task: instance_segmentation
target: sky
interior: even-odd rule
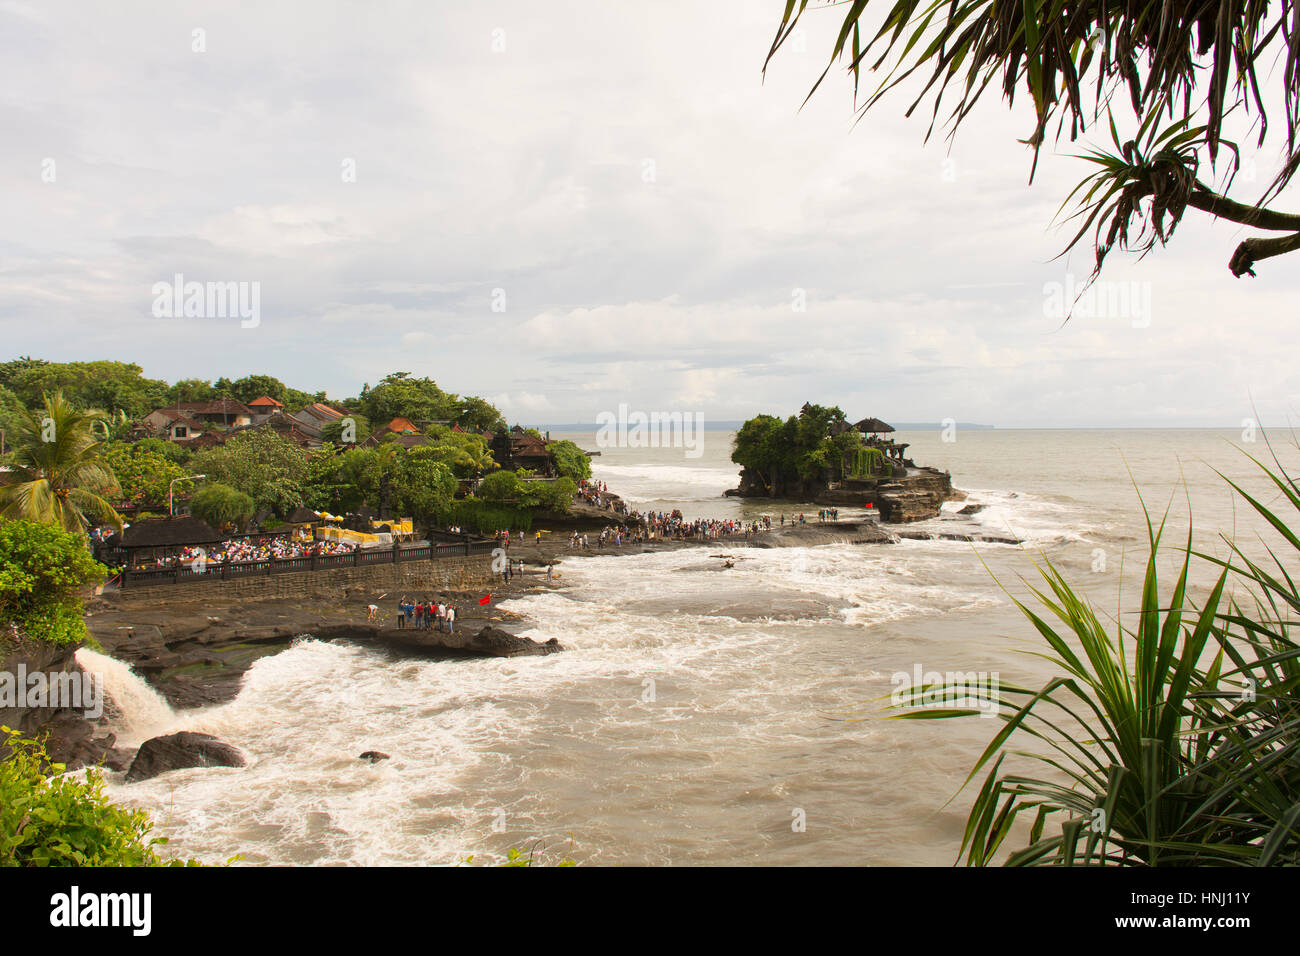
[[[762,64],[784,4],[776,0],[680,0],[584,2],[30,3],[0,0],[0,312],[6,357],[133,361],[166,381],[263,373],[341,401],[394,370],[429,376],[449,391],[486,396],[523,424],[594,422],[602,411],[691,412],[711,422],[794,412],[806,401],[843,407],[851,420],[966,421],[1009,427],[1235,427],[1247,419],[1288,423],[1300,409],[1300,376],[1292,355],[1300,255],[1261,262],[1258,278],[1234,279],[1226,263],[1248,230],[1195,215],[1146,259],[1111,255],[1098,305],[1063,323],[1058,306],[1092,271],[1088,250],[1057,258],[1073,232],[1055,220],[1060,203],[1086,171],[1079,141],[1044,153],[1030,187],[1029,115],[989,97],[949,143],[903,115],[911,97],[896,94],[856,125],[851,81],[835,71],[801,110],[830,53],[837,12],[814,12],[763,77]],[[158,289],[180,275],[186,283],[240,283],[257,316],[168,314]],[[1278,162],[1267,149],[1248,167],[1263,185]]]

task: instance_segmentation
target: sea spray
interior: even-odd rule
[[[120,714],[112,728],[118,734],[119,744],[138,744],[164,731],[176,722],[176,715],[165,699],[125,663],[82,646],[76,653],[76,661],[86,672],[94,675],[107,698],[112,700]]]

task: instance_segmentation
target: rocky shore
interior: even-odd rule
[[[220,704],[237,696],[247,670],[259,659],[283,650],[305,634],[318,640],[358,642],[396,654],[446,659],[480,656],[508,657],[557,653],[565,649],[557,638],[541,643],[509,632],[521,623],[517,615],[498,607],[501,602],[526,593],[564,586],[562,563],[590,557],[693,548],[776,548],[844,544],[888,545],[907,538],[1019,543],[1013,539],[957,532],[894,530],[871,518],[783,525],[754,535],[708,540],[661,540],[575,550],[569,546],[569,530],[597,529],[617,522],[608,510],[589,508],[562,528],[549,526],[540,543],[534,534],[510,543],[509,558],[524,565],[506,582],[498,578],[481,590],[434,589],[423,592],[363,585],[330,589],[322,587],[297,597],[255,600],[182,587],[161,587],[142,592],[110,592],[86,600],[85,619],[92,637],[108,655],[129,665],[177,710]],[[78,713],[49,712],[8,715],[10,726],[48,732],[51,756],[72,768],[101,762],[114,770],[128,770],[143,754],[117,748],[115,738]],[[131,779],[182,766],[205,766],[229,759],[220,741],[156,738],[148,743],[150,756]],[[395,627],[400,598],[446,601],[457,608],[456,633]],[[49,670],[78,668],[72,648],[54,649],[27,642],[8,651],[7,666],[19,662]],[[379,620],[368,621],[368,605],[380,607]],[[547,582],[548,565],[558,572]]]

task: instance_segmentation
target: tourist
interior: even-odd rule
[[[403,629],[405,625],[405,598],[404,596],[399,599],[397,606],[397,626],[399,629]]]
[[[456,614],[454,607],[447,605],[445,615],[446,615],[447,631],[449,633],[454,633],[454,625]]]
[[[376,621],[379,610],[378,606],[372,603],[368,605],[368,621],[372,622]]]

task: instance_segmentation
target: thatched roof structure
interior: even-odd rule
[[[313,510],[304,506],[299,506],[289,513],[285,519],[286,523],[295,524],[306,524],[315,522],[321,520]]]
[[[121,534],[120,545],[127,549],[170,547],[215,543],[224,540],[223,536],[199,519],[189,516],[168,518],[148,519],[133,523]]]
[[[854,425],[854,427],[857,431],[865,433],[886,433],[895,431],[894,427],[876,418],[870,418],[865,418]]]

